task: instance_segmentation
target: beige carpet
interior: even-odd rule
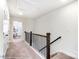
[[[51,59],[76,59],[74,58],[73,58],[61,52],[58,52],[54,54],[51,56]]]
[[[9,44],[9,48],[7,50],[6,54],[5,59],[45,59],[37,53],[27,44],[26,43],[25,41],[20,41],[18,42],[10,42]]]

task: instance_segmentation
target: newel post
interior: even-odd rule
[[[47,37],[47,59],[50,59],[50,44],[49,46],[50,42],[50,33],[46,33]]]
[[[26,38],[27,33],[28,32],[24,31],[25,35],[25,40],[27,40],[27,36]]]
[[[32,46],[32,31],[30,31],[30,46]]]

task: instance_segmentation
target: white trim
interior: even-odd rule
[[[41,59],[45,59],[41,54],[32,47],[27,43],[26,44],[38,55]]]
[[[76,59],[78,59],[77,53],[74,53],[74,51],[69,52],[71,51],[60,50],[62,51],[58,51],[61,52],[67,55]],[[75,52],[76,52],[76,51],[75,50]]]

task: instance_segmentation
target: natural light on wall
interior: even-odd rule
[[[7,6],[7,4],[6,0],[0,0],[0,59],[3,59],[4,51],[3,52],[4,45],[3,32],[3,21],[4,19],[8,20],[9,18],[9,14]]]
[[[3,39],[2,28],[3,18],[3,14],[5,7],[4,8],[5,4],[5,0],[0,0],[0,59],[4,59],[2,58],[3,54]]]

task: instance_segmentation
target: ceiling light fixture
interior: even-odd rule
[[[23,13],[21,9],[17,8],[17,14],[19,15],[23,15]]]
[[[19,12],[19,15],[23,15],[23,13],[21,12]]]

